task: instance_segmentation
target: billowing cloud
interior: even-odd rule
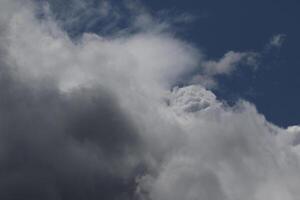
[[[241,64],[255,64],[255,53],[229,51],[219,61],[207,60],[205,55],[192,45],[174,36],[164,21],[154,19],[146,10],[142,9],[136,14],[139,4],[128,4],[134,21],[128,28],[110,37],[100,34],[84,33],[81,37],[74,39],[62,27],[50,9],[41,18],[37,5],[29,1],[22,5],[15,1],[1,1],[0,6],[1,11],[0,60],[0,199],[48,199],[66,200],[87,199],[114,199],[189,200],[193,199],[236,200],[242,199],[249,200],[277,199],[296,200],[300,194],[299,172],[298,127],[291,127],[286,130],[270,123],[256,111],[255,106],[243,101],[232,107],[228,106],[221,101],[199,81],[195,84],[179,87],[178,83],[200,68],[206,80],[214,81],[214,76],[220,74],[229,74]],[[114,9],[110,3],[102,1],[100,12],[101,17],[109,17],[107,10]]]
[[[276,199],[296,199],[299,194],[296,188],[299,188],[299,178],[295,175],[299,169],[299,156],[295,143],[298,138],[290,134],[292,132],[296,134],[296,128],[290,128],[286,131],[270,124],[257,112],[253,106],[246,102],[242,102],[234,108],[228,108],[216,103],[209,92],[203,93],[203,89],[200,86],[198,95],[188,92],[191,88],[181,88],[189,94],[184,98],[191,99],[184,105],[182,105],[182,113],[177,114],[178,120],[183,125],[185,132],[185,139],[184,145],[180,146],[168,157],[167,161],[163,163],[157,174],[151,176],[147,175],[141,178],[139,183],[141,194],[145,193],[150,195],[150,199],[223,199],[233,200],[240,199],[249,199],[262,200],[267,198]],[[205,99],[211,99],[210,103],[206,104],[211,106],[201,109],[193,109],[194,113],[185,107],[195,108],[196,103],[190,104],[199,98],[199,104]],[[177,104],[171,108],[178,112]]]

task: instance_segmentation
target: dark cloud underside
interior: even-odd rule
[[[129,121],[118,106],[118,102],[113,99],[109,93],[100,88],[86,89],[79,89],[67,95],[59,92],[50,82],[46,84],[30,83],[38,86],[34,87],[17,81],[2,62],[1,67],[0,88],[0,178],[0,199],[16,200],[20,199],[64,199],[68,200],[85,199],[132,199],[135,191],[135,182],[133,174],[138,173],[134,170],[143,162],[131,164],[127,163],[128,157],[140,158],[141,142],[137,134],[133,123]]]

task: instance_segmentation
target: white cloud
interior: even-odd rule
[[[202,59],[200,65],[201,65],[202,73],[198,74],[197,74],[192,78],[190,82],[193,83],[199,83],[208,88],[210,88],[217,87],[217,83],[214,79],[216,75],[229,75],[235,71],[238,67],[243,66],[250,66],[255,70],[257,67],[259,63],[259,53],[253,52],[238,52],[230,51],[224,54],[224,56],[218,60],[210,60]]]
[[[213,109],[203,110],[196,110],[187,120],[186,116],[178,115],[180,119],[184,117],[183,123],[185,139],[184,145],[178,147],[178,149],[171,154],[162,165],[157,175],[152,177],[146,176],[140,179],[140,190],[149,190],[151,199],[183,199],[188,200],[197,198],[204,199],[226,199],[230,200],[245,199],[251,199],[260,200],[272,198],[283,199],[297,199],[299,193],[296,189],[300,186],[299,177],[294,175],[299,171],[299,154],[295,153],[292,146],[283,146],[280,139],[276,140],[279,134],[283,134],[284,130],[268,125],[263,116],[257,113],[254,107],[247,103],[243,103],[235,109],[218,107]],[[195,98],[192,95],[191,100]]]
[[[112,93],[121,109],[125,112],[128,119],[132,120],[144,144],[143,155],[148,164],[145,176],[139,177],[137,191],[141,199],[164,200],[192,200],[196,199],[211,200],[255,200],[276,199],[295,200],[300,196],[299,153],[295,148],[295,137],[285,136],[292,133],[298,135],[299,127],[286,130],[273,125],[257,112],[254,106],[246,102],[242,102],[231,108],[219,102],[214,94],[200,85],[191,85],[183,88],[173,87],[181,77],[193,72],[197,67],[202,66],[206,80],[213,80],[213,76],[220,74],[229,74],[240,64],[247,64],[255,62],[256,53],[230,51],[217,61],[210,61],[196,48],[165,31],[153,31],[146,29],[137,33],[110,38],[93,34],[84,34],[82,38],[75,42],[50,18],[44,21],[34,18],[33,9],[24,6],[14,13],[7,26],[8,45],[4,47],[7,51],[6,60],[12,67],[12,76],[20,82],[31,87],[41,87],[40,83],[50,82],[57,87],[62,95],[67,95],[80,88],[95,88],[99,86]],[[156,26],[155,19],[150,26]]]
[[[285,142],[290,145],[294,146],[296,148],[300,148],[298,147],[300,143],[300,126],[291,126],[287,128],[287,133],[283,134],[282,137],[283,137]]]
[[[269,46],[272,47],[280,48],[283,44],[285,42],[286,36],[285,34],[276,34],[278,35],[274,35],[271,39],[269,43]]]
[[[208,62],[204,63],[204,67],[207,73],[211,75],[222,74],[228,74],[232,72],[237,66],[238,65],[243,63],[244,61],[246,65],[248,61],[249,63],[249,59],[254,60],[254,58],[255,54],[251,53],[241,53],[237,52],[229,51],[218,61],[206,61]]]
[[[181,115],[181,114],[185,115],[187,113],[192,113],[210,108],[214,106],[218,105],[216,98],[216,96],[211,92],[199,85],[192,85],[187,87],[181,88],[175,87],[172,92],[169,102],[170,106],[174,108],[175,111],[177,111],[177,114]]]

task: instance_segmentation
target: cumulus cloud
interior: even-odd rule
[[[181,114],[185,114],[185,112],[189,113],[193,113],[202,110],[206,110],[204,109],[210,108],[210,109],[218,104],[216,98],[216,97],[213,93],[198,85],[192,85],[185,87],[181,88],[175,87],[168,102],[171,107],[175,110],[176,110],[179,115]]]
[[[243,101],[232,107],[220,102],[214,94],[200,82],[183,87],[178,86],[179,81],[201,68],[206,79],[214,82],[214,76],[220,74],[229,74],[239,65],[253,63],[255,59],[255,53],[229,51],[219,61],[210,60],[192,45],[178,38],[167,29],[161,28],[162,24],[142,8],[134,21],[144,25],[132,32],[132,26],[125,30],[125,34],[117,34],[112,37],[100,34],[84,33],[81,37],[74,39],[62,27],[50,8],[43,17],[37,16],[37,4],[29,1],[22,5],[17,1],[1,1],[0,8],[7,12],[1,12],[0,59],[0,193],[0,199],[56,199],[61,200],[92,199],[115,199],[188,200],[195,199],[236,200],[241,199],[250,200],[277,199],[296,200],[299,195],[299,158],[298,143],[299,127],[291,127],[286,130],[270,123],[256,111],[255,106]],[[112,5],[102,1],[100,15],[107,17]],[[136,12],[138,4],[129,5],[131,12]],[[133,30],[137,23],[132,23]],[[149,18],[141,20],[140,16]]]
[[[270,124],[257,112],[253,106],[246,102],[242,102],[234,108],[228,108],[221,106],[213,106],[208,109],[194,109],[193,114],[188,110],[181,110],[187,114],[178,115],[179,121],[185,128],[185,144],[179,147],[162,165],[158,175],[150,176],[145,176],[140,179],[140,191],[151,191],[149,195],[151,199],[227,199],[231,200],[240,199],[251,199],[262,200],[267,198],[278,199],[296,199],[298,195],[297,189],[299,186],[299,178],[294,176],[299,169],[299,164],[298,153],[295,153],[293,146],[287,145],[281,137],[285,134],[290,134],[283,130]]]

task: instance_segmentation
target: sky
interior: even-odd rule
[[[19,200],[35,199],[56,200],[197,200],[297,200],[300,195],[300,125],[297,89],[299,85],[298,72],[298,28],[296,23],[299,5],[298,1],[194,1],[190,0],[184,1],[90,0],[0,0],[0,199]]]
[[[243,68],[239,68],[230,76],[219,76],[219,87],[212,89],[217,93],[219,98],[232,104],[241,98],[249,101],[255,104],[258,110],[266,116],[268,120],[280,126],[284,127],[299,124],[300,109],[296,109],[300,96],[295,93],[300,84],[300,80],[296,77],[299,72],[299,57],[297,51],[300,41],[298,36],[300,32],[298,25],[300,2],[291,0],[287,1],[280,0],[274,1],[269,0],[259,1],[244,1],[232,0],[226,1],[206,0],[196,1],[192,0],[182,1],[167,0],[162,2],[154,0],[150,1],[144,0],[142,2],[149,12],[161,20],[164,18],[186,17],[186,22],[180,21],[174,23],[173,31],[179,37],[191,43],[206,53],[206,56],[213,59],[220,59],[227,51],[253,51],[258,53],[262,56],[259,62],[259,67],[254,71]],[[79,35],[86,31],[88,32],[103,33],[107,31],[102,28],[104,21],[100,20],[96,10],[92,12],[85,12],[80,11],[81,16],[76,25],[70,25],[66,27],[72,35]],[[64,19],[67,12],[62,7],[73,5],[75,1],[71,1],[64,3],[53,0],[51,4],[56,15]],[[274,48],[270,48],[271,39],[277,36],[282,36],[282,42]],[[123,19],[116,25],[125,30],[129,22]],[[96,5],[99,1],[88,0],[89,4]],[[117,1],[113,1],[117,5],[121,4]],[[108,30],[106,34],[111,34]]]
[[[254,73],[242,69],[232,76],[227,78],[221,82],[222,87],[217,92],[228,100],[229,99],[244,98],[254,103],[260,111],[271,121],[281,126],[288,126],[298,123],[300,114],[297,105],[300,98],[296,91],[300,84],[297,74],[299,74],[299,56],[297,49],[300,43],[298,36],[300,32],[298,24],[300,3],[292,0],[288,1],[271,1],[266,0],[262,1],[231,1],[185,1],[173,6],[177,8],[200,15],[200,19],[190,26],[185,36],[187,38],[205,50],[209,56],[218,57],[228,50],[243,51],[250,50],[260,52],[263,57],[259,67]],[[278,50],[266,52],[268,42],[276,35],[284,35],[284,41]],[[154,10],[168,7],[172,1],[163,1],[167,3],[161,7],[159,1],[151,1]]]

